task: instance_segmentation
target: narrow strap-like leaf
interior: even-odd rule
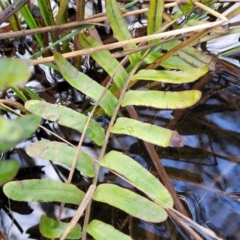
[[[71,147],[64,143],[51,141],[42,140],[31,144],[27,147],[26,151],[29,156],[33,157],[37,157],[57,162],[61,163],[70,167],[72,166],[72,162],[74,158],[76,150],[76,148]],[[84,174],[89,177],[94,177],[94,172],[95,166],[94,161],[89,155],[82,151],[80,151],[76,165],[76,169],[83,173]]]
[[[111,76],[116,84],[119,88],[122,88],[128,77],[128,74],[125,69],[116,59],[112,57],[110,52],[107,50],[101,50],[103,51],[96,52],[91,54],[92,58]],[[96,39],[91,36],[87,36],[83,33],[81,33],[79,37],[80,42],[83,47],[85,48],[89,48],[96,47],[101,45]]]
[[[169,208],[173,207],[173,201],[171,196],[167,190],[153,175],[134,160],[127,156],[119,152],[113,151],[105,155],[103,159],[100,160],[100,165],[116,172],[123,176],[131,182],[136,187],[145,193],[148,197],[154,201],[157,199],[161,206],[165,208]],[[144,175],[144,180],[143,178]]]
[[[105,89],[99,84],[95,81],[86,75],[80,72],[69,63],[66,59],[62,57],[60,53],[56,52],[54,54],[55,61],[61,73],[68,83],[94,100],[97,101],[99,100],[101,96]],[[110,91],[106,91],[106,92],[99,104],[106,112],[107,114],[111,116],[118,102],[118,101]]]
[[[113,184],[100,184],[97,188],[92,198],[96,201],[103,202],[120,209],[126,212],[132,216],[139,218],[148,222],[161,222],[165,220],[168,216],[166,212],[163,208],[158,205],[139,195],[131,191],[115,185]]]
[[[164,0],[150,0],[149,4],[148,13],[148,17],[147,34],[150,35],[152,34],[161,28],[162,24],[163,13],[164,7]],[[152,42],[160,41],[158,38],[157,40],[149,41]]]
[[[116,0],[107,0],[105,1],[106,5],[106,12],[112,29],[116,38],[120,41],[132,39],[131,35],[129,31],[126,26],[125,22],[119,8]],[[135,64],[140,60],[141,56],[139,52],[137,52],[129,55],[129,59],[131,63],[131,64]],[[126,50],[128,50],[136,48],[136,44],[130,44],[127,46],[123,48]]]
[[[197,80],[202,76],[206,74],[209,70],[208,66],[204,65],[203,67],[197,68],[189,68],[183,71],[177,71],[159,70],[155,70],[151,69],[147,70],[141,70],[136,74],[133,76],[133,80],[150,80],[167,83],[179,84],[192,82]]]
[[[173,92],[165,91],[167,92],[159,91],[138,91],[134,90],[136,91],[128,91],[125,95],[123,100],[121,104],[121,106],[135,105],[136,106],[145,106],[157,108],[168,109],[179,109],[189,107],[193,105],[197,102],[198,102],[201,97],[201,92],[197,90],[193,90],[177,92]]]
[[[95,240],[111,239],[118,240],[132,240],[132,238],[125,234],[124,234],[116,229],[112,226],[101,221],[97,220],[94,220],[90,222],[86,229],[87,233],[91,235]]]
[[[51,238],[60,238],[64,232],[67,227],[69,223],[67,223],[55,220],[44,215],[42,215],[40,220],[39,229],[41,233],[44,237]],[[66,239],[80,239],[81,237],[81,228],[80,224],[76,224],[71,230]]]
[[[76,204],[80,204],[80,203],[84,196],[84,192],[79,189],[73,185],[68,184],[52,180],[46,179],[42,179],[40,180],[33,180],[13,181],[5,184],[3,190],[6,196],[14,200],[19,201],[23,201],[30,202],[28,201],[37,202],[60,202]]]
[[[71,109],[64,106],[53,104],[48,103],[43,101],[35,100],[31,100],[25,103],[25,108],[29,110],[31,112],[43,118],[51,121],[55,121],[59,124],[76,130],[82,133],[84,129],[86,123],[88,119],[88,117]],[[98,123],[91,119],[86,133],[86,136],[97,144],[101,146],[103,142],[104,136],[104,130]]]
[[[111,132],[117,134],[124,134],[129,135],[160,146],[165,147],[171,146],[174,147],[182,147],[184,144],[185,139],[178,134],[177,132],[150,124],[131,119],[129,118],[121,117],[117,119],[117,120],[113,127],[112,126]]]

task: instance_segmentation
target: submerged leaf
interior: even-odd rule
[[[117,134],[124,134],[129,135],[160,146],[165,147],[171,146],[172,147],[181,147],[184,145],[185,139],[178,134],[177,132],[150,124],[131,119],[129,118],[121,117],[117,119],[117,120],[113,127],[112,126],[111,132]]]
[[[97,220],[94,220],[90,222],[86,229],[87,233],[91,235],[95,240],[104,240],[108,239],[121,240],[130,240],[132,239],[128,236],[119,231],[112,226],[101,221]]]
[[[91,53],[92,58],[111,76],[116,84],[119,88],[122,88],[128,77],[128,74],[123,66],[113,57],[112,57],[110,52],[106,50],[102,50],[94,53]],[[81,33],[79,37],[80,42],[83,47],[85,48],[89,48],[96,47],[101,45],[98,41],[91,36],[87,36],[83,33]]]
[[[42,215],[40,220],[39,229],[41,233],[44,237],[51,238],[60,238],[66,229],[69,224],[70,223],[66,223],[59,221],[57,221],[53,219],[46,216]],[[79,239],[81,236],[81,228],[80,224],[76,224],[71,230],[66,239]]]
[[[197,68],[189,68],[183,71],[178,71],[158,70],[151,70],[153,69],[145,70],[140,70],[135,76],[134,74],[133,80],[152,80],[167,83],[179,84],[192,82],[197,80],[202,76],[206,74],[209,70],[208,66],[204,65],[203,67]]]
[[[165,208],[169,208],[173,207],[173,201],[171,196],[167,190],[151,173],[141,166],[141,165],[131,158],[119,152],[112,151],[107,154],[100,160],[99,164],[103,167],[105,167],[118,173],[130,181],[136,187],[145,193],[148,197],[154,201],[156,200],[161,206]]]
[[[98,101],[105,90],[105,88],[92,79],[86,75],[80,72],[69,63],[66,59],[62,57],[60,53],[56,52],[54,54],[54,58],[57,65],[61,73],[68,83],[72,86],[85,94],[91,98],[96,101]],[[108,89],[102,98],[99,104],[106,112],[107,114],[111,116],[118,102],[116,98]]]
[[[82,133],[84,129],[86,123],[88,119],[88,117],[69,108],[64,106],[53,104],[48,103],[44,101],[32,100],[29,101],[25,103],[25,108],[30,111],[43,118],[51,121],[55,121],[59,124],[76,130]],[[87,137],[96,143],[96,144],[101,146],[103,142],[104,136],[105,135],[104,130],[98,123],[93,120],[90,120],[86,134]]]
[[[0,91],[3,90],[8,87],[15,86],[23,86],[24,84],[29,78],[31,74],[30,71],[30,62],[29,60],[17,59],[13,59],[0,57],[0,70],[1,74],[0,81]]]
[[[75,154],[76,150],[76,148],[71,147],[64,143],[51,141],[42,140],[31,144],[27,147],[26,151],[29,156],[33,157],[37,157],[61,163],[71,167]],[[89,155],[82,151],[80,151],[78,158],[77,164],[76,165],[76,169],[78,170],[89,177],[94,177],[94,173],[95,167],[94,161]]]
[[[84,196],[84,192],[79,189],[73,185],[68,184],[52,180],[42,179],[40,180],[30,180],[16,181],[10,182],[4,185],[3,190],[6,196],[14,200],[19,201],[24,201],[29,202],[27,201],[38,202],[62,202],[66,203],[79,204],[82,200]]]
[[[201,96],[201,92],[197,90],[193,90],[177,92],[173,92],[165,91],[167,92],[159,91],[139,91],[133,90],[135,91],[128,91],[125,95],[123,100],[121,104],[121,106],[135,105],[136,106],[146,106],[165,109],[178,109],[190,107],[200,100]]]
[[[160,222],[165,221],[168,215],[165,210],[161,207],[152,202],[145,198],[131,191],[115,185],[111,184],[100,184],[97,188],[92,198],[96,201],[103,202],[120,209],[135,217],[139,218],[145,221],[152,222]]]
[[[0,161],[0,186],[4,183],[9,181],[13,178],[14,178],[18,171],[20,166],[18,162],[15,160],[6,160],[4,161]]]

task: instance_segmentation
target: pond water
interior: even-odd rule
[[[232,73],[221,71],[217,76],[210,73],[191,85],[177,86],[169,86],[169,90],[181,90],[188,88],[202,90],[202,99],[197,105],[191,108],[182,110],[159,110],[147,108],[138,108],[137,111],[142,121],[156,124],[176,131],[186,139],[185,147],[179,148],[163,148],[157,147],[156,150],[168,174],[177,193],[189,212],[193,220],[208,228],[212,229],[220,238],[228,240],[236,240],[240,239],[240,153],[240,81],[238,76]],[[0,189],[0,230],[9,240],[18,239],[45,239],[40,235],[38,223],[41,215],[45,214],[51,217],[56,217],[59,209],[58,204],[32,203],[9,201]],[[160,224],[152,224],[131,218],[121,211],[104,204],[94,203],[92,210],[92,218],[100,219],[131,235],[136,240],[168,240],[191,239],[179,226],[174,224],[170,219]],[[58,76],[53,77],[55,73],[41,66],[36,68],[34,73],[28,85],[36,90],[42,98],[52,103],[64,104],[78,111],[85,100],[84,96],[72,88]],[[21,165],[21,169],[16,178],[20,180],[26,179],[47,178],[63,181],[67,179],[69,171],[63,166],[39,159],[32,159],[26,155],[25,148],[30,142],[45,139],[54,139],[49,134],[41,130],[31,139],[18,145],[15,149],[7,153],[4,157],[17,159]],[[157,174],[149,156],[142,143],[134,138],[121,136],[110,141],[108,151],[112,149],[125,152],[153,173]],[[76,145],[80,136],[74,132],[61,127],[53,123],[43,122],[44,125]],[[100,182],[111,182],[130,187],[119,178],[107,172],[102,172]],[[72,181],[85,192],[90,182],[76,172]],[[97,159],[99,150],[89,142],[85,142],[84,150]],[[74,215],[74,206],[68,205],[65,209],[63,216],[66,220]],[[12,44],[6,49],[18,48],[31,42],[31,37],[24,42]],[[9,89],[0,97],[15,100],[14,94]],[[108,125],[108,118],[99,119],[102,125]],[[99,72],[87,72],[97,78],[101,78]],[[26,54],[25,49],[22,54]],[[10,57],[14,53],[10,52]]]
[[[222,71],[218,76],[214,76],[210,73],[192,85],[191,88],[201,90],[203,95],[202,99],[199,104],[189,109],[179,110],[162,110],[138,108],[138,113],[143,121],[157,124],[178,131],[186,140],[185,146],[181,148],[156,148],[157,152],[171,179],[172,183],[180,198],[191,214],[192,218],[203,226],[210,228],[223,239],[240,239],[240,193],[239,189],[240,177],[240,123],[239,119],[240,109],[240,90],[237,78]],[[38,231],[38,222],[42,213],[52,217],[56,216],[59,208],[57,204],[32,203],[28,204],[19,202],[10,201],[1,192],[1,221],[0,230],[11,239],[42,239]],[[104,204],[94,203],[92,217],[111,223],[126,233],[130,231],[134,239],[191,239],[178,227],[169,220],[161,224],[151,224],[127,217],[125,213]],[[31,159],[26,155],[24,150],[29,141],[20,144],[17,148],[8,153],[6,157],[18,159],[21,164],[21,169],[16,179],[49,178],[58,180],[67,178],[68,170],[61,166],[39,159]],[[110,142],[109,148],[122,151],[122,147],[131,156],[154,174],[155,170],[141,142],[131,137],[120,136],[117,143],[115,139]],[[60,128],[56,125],[45,122],[52,129],[75,142],[80,137],[70,132]],[[58,88],[61,99],[65,96],[72,105],[77,105],[78,98],[69,95],[70,88]],[[85,191],[89,183],[76,172],[73,182]],[[101,180],[126,185],[122,180],[110,174],[102,175]],[[86,142],[84,150],[96,157],[99,150]],[[39,132],[31,141],[50,138],[45,132]],[[74,214],[73,206],[68,206],[64,213],[64,218],[68,218]],[[175,90],[184,88],[187,86],[174,86]],[[11,216],[15,217],[15,222],[11,221]],[[105,118],[104,123],[108,123]]]

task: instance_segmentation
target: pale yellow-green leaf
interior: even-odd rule
[[[192,82],[197,80],[202,76],[206,74],[209,70],[208,66],[206,64],[205,66],[198,68],[188,68],[182,71],[178,71],[160,70],[155,70],[151,69],[147,70],[141,70],[136,74],[133,76],[133,80],[150,80],[167,83],[179,84]]]
[[[93,200],[106,203],[110,205],[120,209],[126,212],[132,216],[136,217],[148,222],[161,222],[167,219],[167,212],[163,208],[147,199],[131,191],[115,185],[113,184],[100,184],[97,188],[93,196]]]
[[[128,118],[123,117],[119,117],[113,127],[111,128],[111,132],[117,134],[124,134],[132,136],[143,140],[160,146],[165,147],[171,146],[174,147],[182,147],[184,144],[184,138],[180,136],[177,132],[164,128],[154,125],[146,123],[143,123],[139,121]]]
[[[105,88],[92,79],[86,75],[80,72],[75,68],[64,58],[63,58],[61,54],[57,52],[54,53],[54,58],[57,65],[61,73],[68,83],[72,86],[78,90],[82,92],[91,98],[96,101],[98,101],[102,95],[103,93],[103,96],[99,104],[106,112],[107,114],[111,116],[118,102],[118,101],[114,95],[109,91],[107,90],[104,94]]]
[[[29,156],[33,157],[37,157],[57,162],[61,163],[70,167],[72,166],[72,162],[75,156],[76,148],[71,147],[64,143],[51,141],[42,140],[31,144],[27,147],[26,151]],[[76,169],[83,173],[84,174],[89,177],[94,177],[94,173],[95,167],[94,161],[89,155],[82,151],[80,151],[76,165]]]
[[[116,229],[112,226],[101,221],[97,220],[94,220],[90,222],[86,229],[87,233],[91,235],[95,240],[104,240],[108,239],[121,240],[129,240],[133,239],[125,234],[124,234]]]
[[[153,201],[157,200],[163,208],[169,208],[173,207],[173,201],[171,196],[167,190],[160,182],[157,178],[156,178],[147,170],[134,160],[126,155],[116,151],[112,151],[107,154],[99,162],[102,167],[105,167],[119,174],[127,179],[136,187],[142,191]]]
[[[55,121],[59,124],[76,130],[82,133],[86,124],[88,117],[82,114],[67,107],[59,105],[53,104],[48,103],[44,101],[35,100],[31,100],[25,103],[25,108],[31,112],[43,118],[51,121]],[[96,144],[101,146],[105,135],[104,130],[98,123],[93,120],[90,120],[86,134],[87,137],[96,143]]]
[[[131,90],[126,93],[123,100],[121,104],[121,106],[135,105],[136,106],[145,106],[157,108],[168,109],[180,109],[189,107],[193,105],[199,101],[201,97],[201,92],[197,90],[191,90],[178,92],[174,92],[166,91],[167,92],[159,91],[154,91],[150,90],[146,91],[133,91]]]

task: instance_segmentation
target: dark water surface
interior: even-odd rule
[[[141,108],[137,109],[142,121],[166,127],[177,131],[187,139],[184,148],[156,148],[158,154],[168,173],[177,192],[194,220],[216,232],[223,239],[236,240],[240,239],[240,152],[240,82],[238,78],[225,73],[214,76],[210,73],[190,86],[169,86],[170,90],[181,90],[187,88],[200,89],[203,95],[200,103],[189,109],[171,111],[167,110],[145,109]],[[0,230],[11,239],[42,239],[38,231],[38,224],[41,214],[46,214],[51,217],[56,217],[58,210],[58,204],[9,202],[7,198],[0,192],[1,219]],[[93,203],[93,218],[102,219],[124,232],[129,233],[137,240],[147,239],[152,240],[169,239],[191,239],[179,227],[174,225],[170,219],[161,224],[152,224],[130,218],[124,213],[105,204]],[[63,180],[67,178],[68,170],[61,166],[39,159],[31,159],[26,155],[24,150],[30,141],[21,144],[15,149],[7,154],[6,158],[12,157],[19,160],[22,167],[16,179],[50,178],[58,180]],[[38,69],[33,76],[38,80],[39,95],[50,102],[57,102],[77,110],[85,100],[83,96],[60,79],[57,86],[51,89],[51,73],[47,84],[38,78],[43,70],[47,76],[47,70]],[[113,149],[126,152],[154,174],[156,172],[141,142],[131,137],[119,136],[118,141],[111,140],[108,150]],[[43,122],[44,125],[52,129],[76,145],[79,138],[77,134],[51,123]],[[85,191],[90,183],[77,172],[74,177],[74,183]],[[110,174],[103,175],[100,180],[125,185],[122,180]],[[86,143],[84,150],[96,157],[99,151],[96,147]],[[45,132],[41,131],[30,140],[35,141],[42,139],[53,139]],[[74,215],[74,206],[68,206],[64,214],[65,219]],[[14,97],[11,92],[5,92],[3,97],[10,99]],[[100,123],[107,125],[108,119],[102,118]],[[11,220],[10,216],[14,216],[15,222]],[[119,142],[125,147],[120,147]]]

